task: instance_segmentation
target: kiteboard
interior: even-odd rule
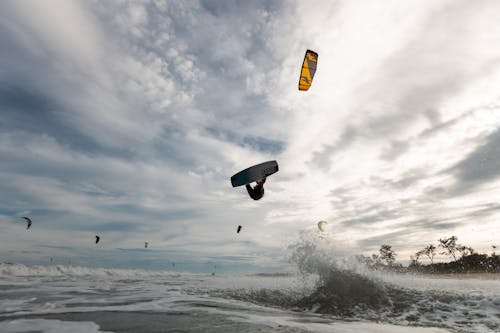
[[[250,167],[237,173],[231,177],[231,183],[233,187],[236,187],[248,184],[269,176],[277,172],[278,170],[278,165],[276,161],[268,161]]]

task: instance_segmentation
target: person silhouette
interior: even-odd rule
[[[257,185],[256,186],[252,188],[249,184],[246,184],[246,188],[249,195],[252,199],[257,200],[261,199],[264,195],[264,186],[263,186],[266,181],[266,178],[261,179],[256,181]]]

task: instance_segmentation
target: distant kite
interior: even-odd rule
[[[148,248],[148,242],[145,242],[144,245],[145,248]]]
[[[26,220],[27,224],[27,230],[30,229],[30,228],[32,224],[32,220],[28,217],[21,217]]]
[[[95,238],[96,236],[95,244],[99,243],[100,239],[100,236],[96,235]]]
[[[323,226],[324,224],[328,224],[327,223],[326,221],[319,221],[317,224],[318,229],[323,232],[324,231]]]
[[[242,228],[242,227],[240,224],[237,228],[237,233],[241,233],[240,232]]]
[[[318,58],[318,54],[315,52],[307,49],[303,62],[299,82],[299,90],[303,91],[307,91],[310,87],[316,71]]]

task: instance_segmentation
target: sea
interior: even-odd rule
[[[50,333],[69,332],[73,333],[114,332],[300,332],[365,333],[399,332],[420,333],[471,332],[479,333],[500,332],[500,278],[496,275],[456,275],[424,276],[366,271],[362,269],[337,265],[325,265],[313,273],[302,270],[291,272],[237,274],[201,273],[94,268],[63,265],[41,266],[6,263],[0,265],[0,333],[41,332]]]

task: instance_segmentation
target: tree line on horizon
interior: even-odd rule
[[[410,264],[406,267],[396,262],[397,253],[393,250],[391,245],[385,244],[381,245],[379,252],[368,256],[360,255],[356,256],[357,260],[370,269],[381,270],[388,270],[402,272],[437,273],[466,273],[485,272],[500,273],[500,255],[495,254],[496,245],[492,245],[493,251],[491,255],[478,253],[471,247],[459,244],[457,235],[446,238],[439,238],[437,246],[430,243],[410,256]],[[434,263],[434,259],[437,254],[445,255],[449,257],[452,261],[444,262]],[[431,262],[426,265],[420,261],[425,257]]]

